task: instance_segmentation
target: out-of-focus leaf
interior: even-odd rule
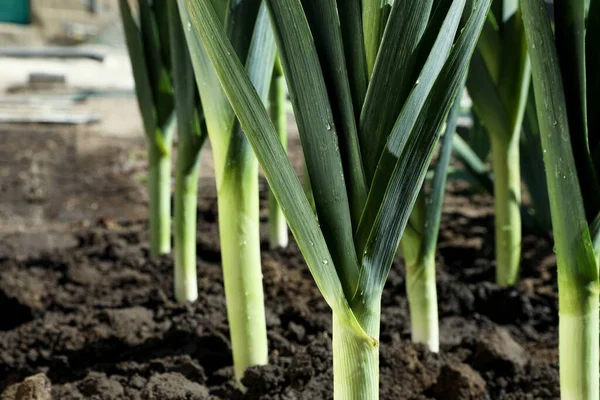
[[[533,218],[536,223],[536,227],[543,232],[548,232],[552,229],[548,192],[542,153],[541,137],[538,123],[534,97],[533,88],[531,88],[526,108],[520,144],[523,156],[521,159],[521,165],[522,177],[530,195],[533,214]]]
[[[119,4],[125,33],[125,37],[131,61],[136,93],[145,131],[147,135],[154,135],[156,128],[156,115],[150,83],[150,79],[148,75],[143,43],[141,39],[140,32],[132,14],[129,4],[127,0],[119,0]]]

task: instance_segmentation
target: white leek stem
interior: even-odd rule
[[[412,341],[416,343],[422,343],[427,345],[431,352],[439,352],[439,331],[438,314],[437,295],[435,275],[435,258],[430,257],[420,259],[420,264],[406,267],[406,287],[410,310]]]
[[[379,346],[358,336],[355,331],[345,325],[343,320],[333,313],[333,338],[332,343],[333,349],[334,385],[334,400],[379,400]],[[371,329],[365,329],[368,333],[378,340],[379,332],[379,310],[371,320]]]

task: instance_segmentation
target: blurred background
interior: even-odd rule
[[[68,233],[98,220],[126,219],[135,220],[146,218],[145,178],[145,141],[134,91],[134,84],[122,29],[117,0],[11,0],[0,3],[0,133],[0,255],[32,254],[48,249],[74,245],[74,237]],[[208,155],[203,157],[202,176],[212,175],[212,158]]]

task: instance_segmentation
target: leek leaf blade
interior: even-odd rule
[[[465,0],[455,0],[449,10],[441,29],[426,61],[420,76],[400,114],[387,141],[386,147],[380,155],[367,200],[360,223],[355,235],[355,242],[360,256],[364,250],[368,239],[372,232],[373,224],[377,217],[395,166],[404,146],[416,124],[419,118],[423,119],[423,108],[440,73],[443,69],[453,44],[454,34],[457,30],[465,3]]]
[[[300,0],[266,0],[272,20],[279,51],[279,55],[290,93],[315,202],[319,223],[346,294],[349,297],[356,287],[359,271],[357,257],[354,248],[352,222],[348,195],[337,133],[338,129],[329,99],[323,72],[311,31],[302,7]]]
[[[419,42],[427,26],[432,6],[432,0],[408,0],[395,2],[390,13],[389,22],[383,36],[367,91],[365,101],[361,110],[359,124],[359,138],[366,177],[369,185],[373,177],[382,150],[393,126],[414,82],[413,68],[416,62]]]
[[[390,136],[386,151],[395,153],[397,161],[389,180],[381,205],[372,225],[363,253],[361,274],[357,294],[352,302],[358,316],[363,312],[361,304],[368,303],[373,296],[379,296],[382,290],[403,232],[422,184],[443,123],[457,93],[462,85],[468,67],[468,63],[473,52],[490,5],[490,0],[481,0],[476,4],[470,17],[447,59],[425,103],[419,111],[419,116],[405,145],[398,148]],[[456,11],[459,19],[465,3],[461,2]],[[449,15],[454,15],[452,7]],[[369,197],[373,194],[373,187]]]
[[[584,206],[588,221],[591,222],[600,208],[600,188],[593,165],[588,142],[586,79],[585,42],[585,5],[583,1],[556,1],[555,6],[555,35],[556,49],[566,96],[568,100],[566,104],[571,144],[574,154],[579,180],[586,183],[582,186]],[[589,112],[597,114],[597,109]],[[598,38],[593,39],[597,43]]]
[[[338,13],[335,0],[302,0],[303,7],[314,38],[317,52],[320,60],[324,78],[328,91],[340,147],[349,201],[353,228],[357,226],[367,195],[367,189],[359,145],[355,114],[346,63]]]
[[[147,135],[153,135],[157,127],[156,115],[147,67],[145,58],[143,45],[138,27],[133,17],[131,9],[127,0],[119,0],[120,11],[125,33],[125,37],[132,67],[136,93],[145,131]]]

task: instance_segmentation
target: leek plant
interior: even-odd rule
[[[496,258],[496,282],[502,286],[512,286],[518,284],[521,249],[521,182],[519,150],[521,145],[519,140],[530,80],[530,63],[528,58],[521,14],[516,0],[495,0],[481,35],[478,51],[474,54],[466,85],[473,102],[474,110],[484,123],[491,137],[492,164],[494,189]]]
[[[435,257],[448,167],[452,150],[452,146],[456,125],[462,90],[460,90],[449,114],[436,165],[430,192],[428,197],[423,189],[417,199],[401,242],[401,246],[406,266],[406,287],[410,310],[411,322],[411,332],[413,342],[426,344],[432,352],[439,352],[439,329],[437,299]]]
[[[194,31],[201,42],[187,39],[195,54],[206,53],[253,149],[318,287],[333,311],[334,399],[370,400],[379,398],[379,336],[381,296],[386,278],[423,181],[444,121],[460,88],[490,5],[490,0],[444,2],[429,0],[394,1],[387,16],[372,73],[368,73],[363,28],[369,30],[361,21],[361,1],[353,0],[339,3],[334,0],[266,0],[284,73],[296,117],[315,203],[314,212],[291,165],[262,101],[238,57],[219,16],[217,0],[178,0],[187,7]],[[463,11],[466,17],[461,28]]]
[[[231,107],[212,66],[195,33],[184,1],[179,0],[178,4],[200,96],[209,140],[213,151],[219,216],[218,217],[223,273],[235,375],[239,382],[248,366],[267,364],[268,353],[260,252],[258,164],[251,147]],[[260,102],[263,112],[268,99],[269,88],[275,61],[276,47],[266,8],[259,0],[224,1],[216,0],[209,4],[214,23],[220,27],[220,32],[229,45],[229,56],[246,63],[245,77],[250,76],[256,92],[260,94]]]
[[[198,185],[200,161],[200,153],[206,138],[205,126],[201,111],[198,91],[196,85],[189,83],[194,81],[194,74],[188,50],[186,44],[178,8],[175,2],[169,2],[168,9],[171,54],[172,60],[173,84],[175,95],[175,108],[178,124],[178,145],[174,202],[174,243],[175,249],[174,292],[176,300],[181,302],[195,301],[198,295],[196,269],[196,233]]]
[[[520,140],[520,152],[526,155],[520,159],[523,182],[527,189],[530,198],[528,204],[521,203],[521,216],[523,231],[547,236],[551,229],[549,203],[542,154],[538,152],[540,145],[540,136],[532,87],[528,97]],[[494,192],[493,178],[485,161],[489,152],[489,147],[483,142],[490,137],[484,127],[479,125],[476,114],[473,114],[474,122],[473,126],[463,138],[458,135],[454,135],[453,146],[454,154],[463,163],[464,169],[450,171],[449,178],[464,179],[489,193],[493,196]]]
[[[148,175],[149,221],[150,255],[155,256],[169,253],[171,248],[171,155],[173,131],[170,127],[172,123],[174,108],[174,98],[170,74],[171,65],[167,16],[167,0],[138,0],[139,16],[139,25],[133,17],[132,11],[127,0],[120,0],[119,2],[126,40],[131,62],[135,84],[135,88],[147,141],[149,170]]]
[[[555,1],[555,35],[543,0],[521,0],[526,37],[531,58],[536,104],[548,190],[558,269],[559,311],[559,355],[561,398],[572,400],[596,400],[600,397],[599,378],[599,299],[598,246],[594,247],[599,241],[598,217],[600,210],[600,193],[598,175],[598,162],[600,135],[598,108],[600,96],[600,50],[598,43],[600,28],[600,2],[596,0]]]
[[[287,150],[287,128],[286,85],[280,63],[277,59],[275,65],[269,95],[269,109],[272,121],[275,126],[284,150]],[[269,214],[268,218],[269,226],[269,243],[271,249],[288,247],[288,230],[286,221],[281,209],[271,189],[269,192]]]

